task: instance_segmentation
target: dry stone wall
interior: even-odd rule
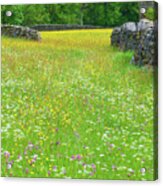
[[[129,50],[133,50],[134,54],[131,60],[131,63],[133,63],[137,65],[147,65],[145,64],[153,65],[157,65],[157,25],[156,21],[155,23],[146,19],[143,19],[139,21],[141,22],[136,23],[134,22],[130,22],[126,23],[121,26],[114,29],[112,33],[111,40],[111,45],[118,47],[119,47],[120,50],[124,51]]]
[[[30,27],[17,26],[13,25],[1,25],[1,31],[2,35],[8,36],[11,37],[18,37],[27,39],[31,40],[35,40],[40,41],[41,39],[41,37],[39,33],[37,33],[39,32],[33,29],[28,28]]]
[[[42,24],[38,25],[35,25],[30,28],[40,31],[53,31],[58,30],[56,31],[61,30],[68,30],[83,29],[94,29],[103,28],[99,26],[85,25],[79,25],[63,24]]]

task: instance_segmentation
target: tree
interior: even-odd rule
[[[23,5],[2,5],[1,10],[2,23],[4,24],[8,24],[21,25],[23,23],[24,19],[23,9]],[[6,13],[7,11],[11,11],[12,15],[11,16],[7,16]]]
[[[139,19],[139,4],[136,2],[125,2],[121,3],[120,7],[120,11],[122,15],[121,19],[121,23],[123,23],[129,21],[133,21],[137,22]]]
[[[12,24],[30,26],[38,24],[70,24],[91,25],[95,25],[109,27],[119,26],[125,22],[132,21],[139,21],[139,4],[136,2],[112,2],[108,3],[106,2],[104,3],[77,3],[55,4],[29,5],[9,5],[11,6],[6,5],[2,6],[2,23],[8,24]],[[12,11],[12,16],[10,17],[5,16],[8,10]]]
[[[23,8],[24,18],[23,25],[31,26],[37,24],[43,24],[50,23],[49,14],[46,10],[45,7],[45,5],[24,5]]]

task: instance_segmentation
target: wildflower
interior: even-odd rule
[[[53,166],[52,170],[55,171],[57,170],[57,166]]]
[[[10,153],[7,151],[6,152],[5,150],[4,155],[7,160],[10,156]]]
[[[96,169],[96,165],[94,164],[92,164],[92,168],[95,169]]]
[[[140,171],[141,173],[145,173],[146,171],[146,169],[145,168],[141,168]]]
[[[21,155],[18,155],[18,160],[21,161],[23,159]]]
[[[93,172],[96,172],[96,166],[97,165],[93,164],[92,165]]]
[[[36,153],[33,157],[33,158],[36,162],[38,156]]]
[[[110,144],[110,147],[113,148],[116,146],[114,144]]]
[[[112,165],[112,169],[115,170],[118,168],[114,165]]]
[[[128,171],[133,174],[134,172],[135,171],[131,168],[129,168]]]
[[[101,154],[98,156],[103,157],[104,157],[104,154]]]
[[[28,149],[31,150],[35,147],[34,146],[31,142],[28,144]]]
[[[33,158],[30,162],[30,165],[34,164],[36,160],[34,159]]]
[[[19,162],[23,159],[21,155],[18,155],[18,159],[15,161]]]
[[[7,164],[7,169],[11,169],[12,168],[12,164],[10,163]]]
[[[79,153],[76,157],[77,160],[81,160],[82,158],[82,157]]]
[[[72,160],[75,160],[76,158],[75,154],[74,156],[73,154],[71,157]]]
[[[87,165],[84,163],[82,165],[85,169]]]

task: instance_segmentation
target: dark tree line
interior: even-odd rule
[[[3,24],[10,24],[30,26],[38,24],[70,24],[91,25],[108,26],[110,27],[120,25],[127,21],[139,21],[139,4],[135,2],[111,3],[86,3],[54,4],[32,5],[3,5],[1,9],[2,21]],[[6,11],[11,11],[13,14],[9,17],[6,16]]]

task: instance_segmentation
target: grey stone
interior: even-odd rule
[[[27,39],[40,41],[41,39],[41,37],[38,31],[37,30],[31,29],[28,27],[19,26],[11,25],[1,25],[1,31],[2,35],[5,35],[11,37],[18,37]]]
[[[121,29],[127,31],[136,32],[137,31],[137,27],[135,22],[128,22],[123,24]]]
[[[142,19],[138,22],[137,27],[138,31],[142,31],[148,29],[146,28],[154,27],[154,25],[153,21],[151,21],[147,19]]]
[[[157,31],[158,25],[157,27],[157,22],[153,22],[146,19],[141,19],[139,23],[129,22],[124,24],[120,27],[114,29],[112,33],[111,40],[111,45],[118,47],[119,47],[119,49],[124,51],[127,50],[132,50],[134,51],[134,55],[131,60],[130,63],[138,65],[144,65],[148,64],[152,65],[156,65],[157,59]]]

